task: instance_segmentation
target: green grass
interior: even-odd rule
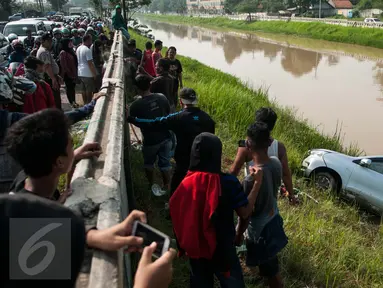
[[[202,18],[186,16],[146,14],[144,16],[150,19],[155,19],[168,22],[183,23],[193,25],[233,29],[245,31],[261,31],[269,33],[280,33],[330,41],[354,44],[379,48],[383,48],[383,29],[364,28],[354,27],[347,27],[314,22],[308,23],[277,21],[261,21],[249,23],[243,21],[231,20],[223,17],[207,18]]]
[[[383,227],[372,223],[356,209],[337,200],[328,195],[314,191],[297,180],[294,184],[320,200],[319,206],[308,199],[303,199],[302,204],[296,207],[289,206],[287,202],[281,200],[279,205],[289,239],[289,244],[280,255],[282,274],[287,287],[383,287],[383,271],[382,267],[383,251]],[[209,113],[217,123],[217,133],[224,145],[224,168],[228,167],[234,158],[237,141],[244,138],[246,127],[253,122],[255,109],[264,106],[271,106],[276,109],[279,119],[273,133],[275,138],[284,142],[290,157],[290,163],[294,172],[298,171],[301,162],[307,150],[318,147],[356,154],[357,148],[343,149],[338,136],[331,137],[322,135],[304,121],[295,118],[294,112],[281,107],[269,101],[265,92],[251,90],[234,77],[209,67],[189,58],[178,56],[184,67],[184,86],[195,88],[200,98],[200,107]],[[138,207],[147,213],[150,224],[172,236],[171,222],[165,219],[165,214],[163,210],[165,199],[152,197],[142,168],[142,157],[140,152],[131,148],[131,159],[133,182]],[[189,278],[187,261],[179,258],[174,265],[174,280],[171,287],[187,287]],[[133,32],[131,36],[137,40],[137,46],[142,49],[147,40]],[[247,287],[261,287],[248,284]],[[245,269],[245,275],[249,274]]]

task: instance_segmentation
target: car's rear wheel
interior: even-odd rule
[[[320,190],[324,190],[333,192],[337,192],[338,185],[337,180],[331,173],[327,172],[317,172],[316,174],[315,172],[314,179],[316,188]]]

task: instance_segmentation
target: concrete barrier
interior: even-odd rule
[[[126,179],[131,179],[130,175],[126,178],[124,165],[125,159],[124,151],[126,139],[124,83],[123,76],[124,72],[123,51],[124,39],[120,31],[114,34],[114,39],[102,84],[102,90],[108,95],[98,100],[91,118],[84,142],[100,142],[104,153],[98,158],[83,160],[77,164],[73,177],[72,183],[73,195],[67,199],[65,205],[79,213],[88,225],[94,225],[99,229],[108,228],[118,223],[129,214],[128,193],[132,193],[131,184],[127,186]],[[132,287],[130,257],[120,252],[106,252],[87,249],[84,263],[76,287],[109,288]]]

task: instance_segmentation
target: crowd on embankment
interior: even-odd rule
[[[350,27],[313,22],[259,21],[250,22],[237,20],[231,20],[225,17],[202,18],[189,16],[165,15],[145,14],[144,17],[168,22],[181,23],[192,25],[197,25],[221,29],[232,29],[250,32],[255,32],[278,33],[323,40],[369,46],[379,48],[383,48],[383,29],[379,28],[374,29],[370,28]]]

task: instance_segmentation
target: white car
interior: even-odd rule
[[[353,157],[330,150],[320,149],[310,150],[309,156],[303,160],[302,169],[305,177],[313,179],[318,188],[327,189],[337,192],[341,196],[348,198],[376,213],[383,215],[383,156],[375,156]]]
[[[363,20],[365,21],[363,22],[368,23],[377,23],[381,24],[383,23],[380,19],[376,18],[367,18]]]
[[[26,32],[27,30],[31,30],[32,34],[32,36],[36,37],[39,30],[46,31],[47,31],[43,21],[39,20],[20,20],[18,21],[14,21],[7,23],[5,27],[4,28],[3,34],[7,37],[9,36],[8,35],[13,33],[17,35],[19,40],[23,41],[27,36]]]

